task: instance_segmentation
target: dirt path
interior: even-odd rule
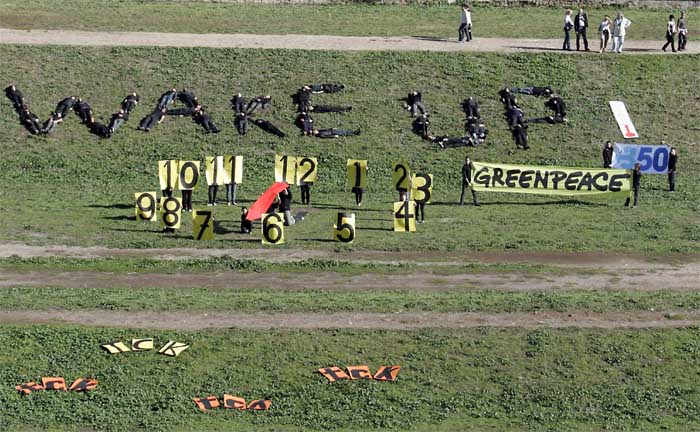
[[[0,44],[60,45],[97,46],[143,46],[281,49],[361,51],[457,51],[482,52],[561,52],[561,39],[541,40],[537,39],[476,38],[470,43],[460,44],[454,39],[402,36],[404,37],[359,37],[320,35],[279,35],[162,33],[142,32],[95,32],[68,30],[30,30],[0,29]],[[665,54],[660,49],[660,41],[625,40],[625,51],[630,54]],[[700,44],[690,44],[686,54],[700,53]]]
[[[637,270],[629,271],[589,273],[579,272],[555,275],[520,273],[466,273],[447,275],[433,274],[429,272],[398,272],[391,274],[366,273],[350,274],[331,272],[293,273],[261,273],[231,272],[185,273],[117,273],[80,271],[70,272],[42,271],[14,272],[0,270],[0,294],[3,287],[31,286],[77,288],[196,288],[219,289],[269,289],[302,290],[309,289],[342,291],[384,289],[424,291],[481,290],[520,291],[614,290],[621,291],[691,291],[700,289],[700,264],[687,264],[672,269],[656,270],[641,273]]]
[[[652,270],[665,270],[671,267],[689,263],[700,263],[700,255],[673,255],[658,257],[630,253],[580,252],[551,252],[529,251],[499,252],[405,252],[371,251],[337,252],[325,250],[301,249],[208,249],[187,248],[167,249],[150,248],[140,249],[116,249],[97,246],[89,247],[58,245],[39,246],[13,242],[0,243],[0,259],[15,256],[23,258],[42,257],[92,258],[145,258],[165,260],[194,259],[202,259],[227,256],[236,259],[254,259],[272,262],[292,262],[310,259],[335,260],[357,263],[392,264],[402,263],[431,266],[458,265],[469,263],[496,264],[520,264],[547,265],[562,267],[591,268],[602,270],[638,270],[644,272]],[[697,274],[700,280],[700,270],[696,268]]]
[[[392,313],[274,314],[248,314],[217,312],[213,313],[183,311],[179,312],[120,312],[100,310],[79,310],[75,311],[53,310],[1,310],[0,323],[7,324],[16,323],[72,324],[101,327],[121,327],[149,329],[197,330],[220,328],[263,329],[336,329],[340,328],[357,329],[410,330],[426,328],[465,328],[476,327],[561,328],[565,327],[615,329],[677,328],[700,325],[700,313],[682,313],[646,311],[598,313],[585,312],[567,313],[548,312],[542,313]]]

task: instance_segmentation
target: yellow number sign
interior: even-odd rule
[[[200,174],[199,173],[200,165],[200,161],[179,161],[178,167],[179,171],[178,185],[180,190],[192,190],[196,189],[199,179]]]
[[[206,157],[205,163],[206,171],[206,178],[208,186],[217,185],[223,185],[225,176],[224,173],[224,156],[215,156],[213,157]]]
[[[344,243],[352,243],[355,238],[355,214],[351,213],[337,212],[337,220],[333,230],[333,240]]]
[[[275,155],[275,182],[284,182],[288,184],[294,184],[295,180],[296,172],[296,158],[292,156],[282,155]]]
[[[157,200],[155,192],[142,192],[140,193],[135,193],[135,214],[137,220],[151,221],[152,222],[157,220]]]
[[[171,189],[174,190],[178,188],[178,160],[162,160],[158,162],[158,171],[161,190]]]
[[[392,168],[392,179],[396,190],[402,189],[406,191],[410,189],[410,171],[407,163],[403,162],[394,162]]]
[[[194,210],[193,215],[193,238],[196,240],[214,240],[214,226],[213,211]]]
[[[409,232],[416,232],[415,215],[415,203],[412,201],[393,202],[394,212],[394,231]]]
[[[225,155],[224,158],[224,184],[230,184],[234,183],[237,184],[242,184],[243,166],[243,156]]]
[[[433,178],[432,174],[417,173],[413,175],[412,180],[411,199],[420,204],[429,203],[432,195]]]
[[[160,214],[161,227],[165,228],[180,229],[181,217],[182,203],[180,198],[170,197],[161,197]]]
[[[284,222],[283,215],[279,213],[262,214],[262,244],[282,244],[285,242],[284,237]]]
[[[317,170],[318,164],[316,158],[304,157],[296,158],[296,174],[297,180],[296,184],[300,185],[304,183],[309,184],[315,183],[317,175]]]
[[[347,187],[352,189],[353,188],[360,188],[365,189],[367,186],[367,160],[361,160],[347,159]]]

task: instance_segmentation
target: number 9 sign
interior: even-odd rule
[[[152,222],[157,220],[156,203],[156,192],[142,192],[140,193],[135,193],[135,213],[137,220],[150,221]]]
[[[337,212],[337,222],[334,226],[333,235],[333,240],[344,243],[352,243],[355,238],[355,214],[351,213]]]
[[[284,244],[284,220],[282,214],[278,213],[262,214],[262,244]]]

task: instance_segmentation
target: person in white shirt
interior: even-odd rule
[[[607,47],[610,37],[610,31],[612,22],[607,14],[600,24],[598,30],[600,38],[600,53],[603,53]]]
[[[573,27],[574,29],[574,24],[571,16],[572,12],[571,10],[567,10],[565,17],[564,29],[565,35],[562,49],[570,51],[571,50],[570,45],[570,32]]]
[[[622,12],[618,12],[617,17],[613,23],[613,46],[612,51],[614,52],[621,53],[623,47],[626,34],[626,29],[631,25],[631,21],[629,19],[625,18]]]
[[[662,48],[663,51],[665,52],[668,46],[671,44],[672,52],[676,52],[675,45],[676,24],[674,15],[670,15],[667,23],[666,36],[666,42]]]
[[[472,25],[470,7],[463,4],[461,14],[461,22],[458,30],[459,38],[459,42],[464,43],[465,41],[468,42],[472,39],[471,30]]]

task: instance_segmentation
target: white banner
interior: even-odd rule
[[[620,129],[624,138],[640,138],[632,122],[625,105],[623,101],[608,101]]]
[[[641,145],[635,144],[615,143],[613,151],[612,168],[630,169],[634,168],[635,163],[640,163],[641,172],[651,174],[666,174],[668,169],[668,164],[670,152],[670,147],[665,145]]]

